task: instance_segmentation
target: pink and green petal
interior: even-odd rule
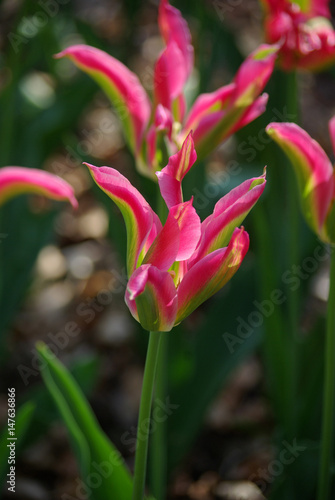
[[[329,0],[293,0],[260,0],[265,9],[274,13],[282,12],[297,9],[298,6],[302,13],[309,17],[313,17],[320,16],[330,18]]]
[[[183,202],[181,183],[185,175],[196,161],[197,157],[191,131],[186,138],[179,152],[169,158],[168,165],[159,172],[156,172],[161,193],[168,207],[169,208]]]
[[[252,105],[245,107],[233,106],[227,110],[214,112],[202,119],[199,125],[195,130],[193,136],[196,150],[199,158],[203,158],[208,154],[216,147],[230,136],[262,114],[265,110],[268,99],[268,94],[262,94]]]
[[[195,264],[184,276],[177,290],[178,296],[178,310],[176,324],[184,319],[205,301],[221,289],[233,276],[240,266],[249,248],[249,237],[242,227],[241,229],[235,229],[228,247],[219,249],[208,255]]]
[[[184,118],[186,107],[185,99],[182,93],[186,78],[186,70],[181,52],[175,42],[171,41],[167,47],[163,50],[156,63],[154,73],[154,100],[156,106],[160,104],[171,112],[174,122],[182,122]]]
[[[232,84],[224,87],[210,94],[204,94],[197,99],[188,116],[182,133],[182,137],[192,128],[194,132],[194,142],[199,158],[203,158],[229,136],[264,112],[268,97],[266,94],[258,96],[264,88],[273,70],[278,51],[278,46],[264,44],[252,53],[242,64]]]
[[[141,257],[152,243],[161,229],[161,224],[158,217],[143,197],[138,191],[121,173],[114,169],[109,167],[96,167],[86,163],[94,180],[103,191],[111,198],[121,211],[126,225],[127,235],[127,267],[129,276],[134,271]]]
[[[125,300],[134,318],[141,323],[142,327],[149,331],[170,331],[174,325],[177,312],[177,298],[176,289],[172,277],[168,272],[158,269],[150,264],[146,264],[139,267],[131,276],[128,283],[125,296]]]
[[[329,133],[331,141],[334,154],[335,154],[335,115],[329,122],[328,126],[329,130]]]
[[[294,3],[298,5],[303,13],[309,16],[313,17],[320,16],[330,18],[329,4],[329,0],[295,0]],[[293,3],[291,0],[289,3]]]
[[[154,74],[154,87],[155,103],[156,105],[160,104],[172,112],[172,102],[179,96],[183,89],[185,80],[185,67],[181,51],[180,50],[175,42],[171,41],[160,55],[155,65]]]
[[[57,176],[48,172],[37,169],[12,166],[0,168],[0,205],[12,197],[25,193],[31,193],[40,194],[53,199],[61,201],[68,200],[74,208],[77,208],[78,204],[74,194],[73,188],[64,180]]]
[[[166,108],[160,104],[159,104],[156,109],[155,114],[155,118],[154,123],[156,128],[158,132],[162,132],[162,131],[166,132],[168,138],[171,140],[172,129],[173,123],[173,118],[171,112]]]
[[[244,182],[240,185],[232,190],[218,201],[215,206],[213,213],[203,221],[201,229],[201,236],[200,243],[189,264],[189,268],[193,266],[207,255],[220,248],[225,247],[228,243],[235,228],[240,225],[258,200],[264,190],[266,182],[264,173],[262,176],[250,179]]]
[[[143,264],[151,264],[160,269],[166,271],[172,266],[174,262],[184,261],[190,258],[197,246],[201,232],[201,224],[200,219],[193,206],[192,207],[193,200],[173,206],[170,210],[165,224],[160,232],[157,236],[144,258]]]
[[[273,71],[279,48],[277,45],[271,45],[263,44],[248,56],[239,69],[234,80],[235,86],[234,92],[232,98],[235,106],[242,106],[242,107],[251,105],[263,90],[269,79]]]
[[[135,154],[138,154],[141,148],[144,135],[148,125],[151,113],[151,105],[146,92],[139,81],[136,75],[119,61],[101,50],[87,45],[75,45],[66,49],[56,56],[57,58],[66,57],[70,59],[82,70],[90,75],[102,88],[106,93],[114,105],[116,110],[123,124],[127,140]]]
[[[155,177],[154,173],[158,168],[158,161],[157,154],[158,156],[157,145],[157,132],[156,128],[154,124],[152,124],[149,129],[146,135],[147,153],[147,169],[153,174],[153,178]]]
[[[309,9],[308,10],[313,17],[322,16],[320,17],[325,17],[330,19],[331,15],[329,7],[330,1],[331,0],[300,0],[300,2],[304,2],[304,3],[308,4]]]
[[[176,220],[178,224],[180,232],[180,240],[179,249],[175,261],[186,261],[192,256],[198,244],[201,234],[201,221],[193,206],[193,197],[191,200],[174,206],[169,210],[169,216],[173,216]]]
[[[334,187],[333,168],[329,159],[324,151],[318,143],[309,136],[304,130],[294,123],[270,123],[266,130],[267,132],[283,150],[291,161],[294,168],[298,183],[303,212],[306,219],[314,231],[318,234],[324,223],[334,191]]]
[[[283,69],[289,71],[297,68],[317,71],[326,67],[335,62],[335,33],[330,20],[329,2],[326,0],[300,0],[293,2],[289,0],[277,2],[275,0],[267,2],[265,21],[266,38],[271,43],[280,43],[279,60]]]
[[[295,52],[290,51],[288,47],[283,50],[282,64],[285,70],[290,70],[295,67],[314,71],[318,71],[323,69],[334,63],[335,59],[335,32],[330,21],[323,17],[315,17],[302,24],[299,27],[298,35],[299,39]]]
[[[328,213],[324,223],[320,231],[319,235],[320,239],[327,243],[334,245],[335,245],[335,193],[334,191],[334,195],[329,207]],[[334,172],[334,178],[335,176],[335,170]],[[334,180],[334,186],[335,184],[335,178]]]
[[[259,117],[259,116],[265,112],[269,97],[268,93],[263,93],[260,97],[256,99],[252,105],[250,105],[242,115],[240,119],[238,119],[232,128],[230,132],[232,134],[236,132]]]
[[[174,215],[170,212],[162,229],[156,237],[145,256],[144,257],[142,264],[150,264],[158,268],[163,271],[167,271],[172,265],[176,259],[179,250],[180,242],[180,231],[178,223]]]
[[[224,110],[227,107],[235,88],[234,82],[211,93],[201,94],[195,101],[188,114],[183,131],[184,136],[192,130],[196,132],[202,120],[216,112]]]
[[[167,46],[172,39],[177,45],[182,54],[186,71],[186,79],[188,78],[193,68],[194,58],[194,52],[191,41],[191,35],[187,23],[182,16],[179,10],[169,4],[169,0],[161,0],[159,11],[158,22],[161,33]]]
[[[156,107],[154,123],[150,127],[146,135],[147,153],[147,164],[145,167],[146,175],[150,174],[153,180],[157,180],[155,173],[158,170],[162,169],[162,153],[160,147],[160,142],[164,141],[166,135],[171,142],[173,118],[169,110],[160,104]]]
[[[287,3],[287,0],[260,0],[262,5],[266,12],[273,11],[280,11],[284,9]]]
[[[186,112],[186,100],[184,94],[181,94],[173,101],[172,106],[172,114],[175,122],[179,123],[183,123]]]

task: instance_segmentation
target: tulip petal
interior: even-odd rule
[[[170,209],[169,213],[175,218],[178,224],[180,232],[180,241],[178,253],[175,259],[177,262],[186,260],[190,258],[194,252],[198,244],[201,234],[201,221],[193,206],[193,197],[190,201],[176,205]]]
[[[279,48],[279,45],[272,45],[262,44],[246,58],[240,67],[234,79],[235,86],[235,90],[232,97],[235,106],[244,106],[252,104],[262,91],[269,79],[273,71]]]
[[[176,259],[179,250],[180,240],[180,231],[178,223],[176,219],[170,211],[167,220],[162,229],[157,236],[150,247],[143,260],[142,264],[150,264],[158,268],[163,271],[167,271]]]
[[[230,84],[220,88],[214,92],[202,94],[196,99],[187,116],[184,128],[184,133],[191,130],[196,131],[202,120],[207,116],[217,111],[219,111],[225,108],[231,97],[235,88],[234,82]]]
[[[329,0],[295,0],[294,2],[291,0],[261,0],[261,2],[268,11],[277,12],[293,10],[297,11],[297,7],[299,7],[302,13],[312,17],[319,16],[330,18]]]
[[[267,133],[272,137],[283,150],[291,161],[297,177],[303,212],[307,221],[315,232],[319,233],[325,219],[334,190],[333,169],[330,161],[326,154],[319,144],[314,140],[302,129],[297,125],[293,123],[270,123],[266,129]]]
[[[335,244],[335,192],[332,200],[330,204],[326,219],[319,234],[320,240],[321,238],[324,242],[329,243],[333,245]],[[334,180],[334,186],[335,184],[335,178]]]
[[[268,93],[263,93],[260,97],[255,100],[247,109],[246,111],[236,123],[232,129],[232,133],[234,133],[253,121],[265,112],[269,97]]]
[[[300,42],[295,55],[295,58],[291,58],[293,63],[290,66],[290,58],[287,56],[288,62],[283,57],[283,63],[286,64],[285,68],[290,69],[295,66],[299,68],[315,71],[321,70],[334,63],[335,59],[335,32],[331,23],[328,19],[321,17],[315,17],[300,26],[299,33]]]
[[[164,131],[166,132],[169,139],[171,140],[172,129],[173,123],[173,118],[169,110],[160,104],[159,104],[156,109],[155,114],[155,119],[154,123],[157,130],[158,131]]]
[[[286,0],[284,1],[268,0],[264,2],[266,12],[264,17],[265,21],[265,25],[266,39],[271,43],[279,43],[281,47],[279,53],[280,64],[284,70],[290,71],[297,68],[317,71],[324,68],[334,63],[335,57],[335,32],[330,20],[329,0],[298,0],[294,2]]]
[[[203,95],[198,98],[191,109],[186,121],[182,137],[192,128],[194,132],[194,141],[199,158],[204,157],[230,135],[246,124],[257,117],[264,111],[267,100],[267,95],[258,96],[266,84],[272,73],[279,48],[279,45],[269,45],[263,44],[251,54],[247,58],[242,64],[235,77],[233,83],[210,94]]]
[[[177,298],[176,289],[172,277],[168,272],[158,269],[150,264],[146,264],[139,267],[132,275],[128,283],[125,296],[125,300],[134,318],[141,323],[144,329],[151,331],[170,331],[174,325],[177,311]]]
[[[159,141],[163,140],[166,135],[171,142],[172,138],[172,132],[173,118],[171,112],[160,104],[156,107],[154,124],[151,125],[146,135],[147,151],[147,164],[144,168],[152,174],[152,178],[156,181],[155,172],[162,168],[161,161],[162,154],[159,145]]]
[[[172,112],[172,102],[178,97],[182,91],[186,80],[186,70],[182,53],[177,44],[173,41],[171,41],[160,55],[155,65],[154,74],[154,87],[155,103],[156,105],[160,104]]]
[[[160,4],[159,11],[158,22],[161,33],[167,46],[172,39],[177,45],[182,54],[185,68],[186,68],[186,78],[188,78],[193,68],[194,58],[194,51],[191,42],[191,35],[187,23],[182,16],[179,10],[169,4],[169,0],[162,0]]]
[[[217,292],[229,281],[239,268],[249,248],[249,237],[242,227],[241,229],[235,229],[228,247],[219,249],[206,256],[198,262],[186,273],[177,290],[178,296],[178,310],[176,323],[179,323],[197,308],[201,304]]]
[[[213,214],[206,218],[203,222],[201,228],[201,236],[200,243],[195,253],[189,263],[189,269],[193,266],[207,255],[220,248],[225,247],[228,243],[235,228],[240,225],[258,200],[264,190],[266,182],[264,173],[262,176],[250,179],[235,188],[217,202],[214,208]]]
[[[166,271],[171,267],[174,262],[184,261],[190,258],[197,246],[201,232],[201,224],[200,219],[193,206],[192,207],[193,199],[187,202],[178,204],[170,209],[166,222],[163,228],[157,236],[144,258],[142,264],[150,264],[162,270]]]
[[[285,7],[287,4],[287,0],[261,0],[261,3],[266,12],[273,11],[279,11],[285,9]]]
[[[147,153],[147,163],[146,168],[148,168],[152,174],[153,174],[156,169],[157,171],[158,166],[157,153],[157,131],[155,126],[151,125],[146,135]]]
[[[330,18],[331,16],[330,10],[329,7],[329,0],[310,0],[306,2],[306,0],[298,0],[298,4],[304,3],[302,4],[307,3],[308,4],[308,12],[314,17],[320,16],[323,17]]]
[[[73,188],[64,180],[57,176],[48,172],[37,169],[12,166],[14,167],[4,167],[0,169],[0,205],[12,197],[24,193],[32,193],[41,194],[53,199],[60,200],[68,200],[74,208],[77,208],[78,204],[74,194]]]
[[[335,115],[329,122],[328,127],[329,129],[329,133],[331,140],[334,154],[335,152]]]
[[[161,193],[169,209],[173,206],[182,203],[183,199],[181,185],[183,178],[195,162],[197,157],[192,136],[192,131],[186,138],[179,152],[169,158],[168,165],[159,172],[156,172]]]
[[[141,259],[141,255],[145,253],[162,227],[158,217],[147,202],[134,186],[118,171],[109,167],[98,167],[85,163],[89,169],[93,178],[100,188],[113,200],[120,210],[123,216],[126,225],[127,235],[127,262],[128,276],[132,273]]]
[[[162,0],[160,4],[158,21],[161,33],[166,43],[166,47],[159,57],[155,67],[154,84],[155,104],[161,104],[172,112],[175,120],[180,123],[183,119],[185,110],[185,101],[182,93],[186,82],[193,68],[194,57],[193,48],[191,44],[191,36],[186,22],[181,15],[180,11],[170,5],[168,0]]]
[[[125,134],[130,146],[135,153],[139,153],[141,147],[144,134],[148,124],[151,112],[151,106],[146,92],[140,83],[136,75],[120,62],[100,49],[85,45],[75,45],[66,49],[56,56],[57,58],[66,57],[70,59],[82,70],[90,75],[102,88],[106,93],[114,105],[117,112],[124,125]]]

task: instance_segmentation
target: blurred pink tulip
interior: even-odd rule
[[[261,0],[265,10],[265,27],[266,39],[268,43],[277,43],[282,44],[279,53],[279,58],[281,65],[285,70],[302,69],[317,70],[335,62],[335,32],[330,21],[329,0],[309,0],[305,1],[275,0]]]
[[[135,74],[113,57],[96,48],[85,45],[70,46],[55,57],[68,57],[82,70],[94,78],[110,98],[120,116],[128,143],[135,156],[138,169],[147,176],[155,178],[155,171],[163,167],[160,147],[162,138],[166,140],[169,155],[176,152],[192,129],[195,143],[199,156],[203,157],[218,146],[221,142],[264,112],[268,96],[262,92],[273,70],[278,49],[276,45],[262,45],[247,58],[240,68],[232,83],[211,93],[200,95],[186,115],[184,92],[185,84],[193,69],[194,57],[190,31],[179,10],[169,4],[169,0],[161,0],[158,19],[159,28],[165,45],[155,64],[154,73],[154,97],[151,105],[148,95]]]

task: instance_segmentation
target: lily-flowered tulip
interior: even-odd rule
[[[189,132],[193,130],[195,144],[198,154],[202,157],[219,145],[221,142],[264,112],[268,97],[266,94],[261,94],[272,72],[278,49],[278,46],[262,45],[249,56],[241,66],[232,83],[211,93],[200,95],[186,115],[186,106],[183,92],[185,84],[192,71],[194,58],[190,32],[186,22],[182,17],[180,11],[169,4],[168,0],[161,0],[158,19],[159,29],[166,45],[156,61],[154,72],[154,94],[152,103],[136,75],[115,58],[96,48],[85,45],[77,45],[67,48],[55,57],[68,57],[82,70],[94,78],[107,94],[111,100],[122,121],[125,135],[128,143],[135,156],[138,168],[145,175],[155,178],[155,171],[163,167],[161,151],[162,140],[170,155],[178,151]]]
[[[298,182],[299,192],[301,200],[302,210],[306,220],[314,232],[325,242],[335,244],[335,207],[334,203],[335,199],[335,190],[334,169],[328,157],[325,152],[317,142],[311,138],[309,134],[297,125],[292,123],[270,123],[267,128],[268,133],[279,145],[287,155],[291,161],[295,171]],[[329,127],[334,150],[335,152],[335,117],[329,122]]]
[[[73,188],[65,181],[59,177],[48,172],[37,169],[21,167],[12,166],[0,168],[0,206],[12,197],[24,193],[30,193],[41,194],[53,199],[61,201],[68,200],[74,208],[77,208],[78,204],[74,194]]]
[[[279,59],[284,70],[289,70],[299,68],[303,69],[318,70],[335,61],[335,32],[330,21],[329,0],[262,0],[265,10],[265,28],[266,38],[268,43],[281,43]]]
[[[126,291],[125,300],[133,316],[148,331],[169,331],[227,283],[239,268],[248,249],[250,239],[244,228],[237,228],[259,198],[265,187],[265,174],[260,177],[247,180],[217,202],[213,214],[208,217],[202,223],[193,206],[193,198],[185,203],[182,196],[181,181],[196,159],[193,140],[191,133],[184,142],[180,151],[170,158],[167,166],[158,174],[160,191],[169,210],[164,226],[157,215],[136,188],[118,171],[112,168],[87,165],[95,181],[118,206],[124,218],[127,231],[127,266],[129,279]]]

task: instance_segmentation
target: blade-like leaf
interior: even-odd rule
[[[27,402],[19,409],[16,415],[15,420],[15,450],[17,454],[31,422],[35,408],[35,405],[31,402]],[[9,456],[9,450],[8,445],[11,441],[8,437],[8,431],[6,427],[1,435],[0,442],[0,485],[4,484],[6,480],[6,475],[8,470],[11,464],[8,462]]]
[[[121,500],[127,500],[131,498],[132,490],[132,483],[131,476],[117,450],[102,431],[93,413],[80,389],[72,377],[65,368],[53,355],[45,344],[39,342],[37,349],[41,359],[45,365],[41,372],[43,379],[55,402],[69,432],[81,471],[82,478],[88,498],[93,500],[105,500],[109,498],[117,498]]]

